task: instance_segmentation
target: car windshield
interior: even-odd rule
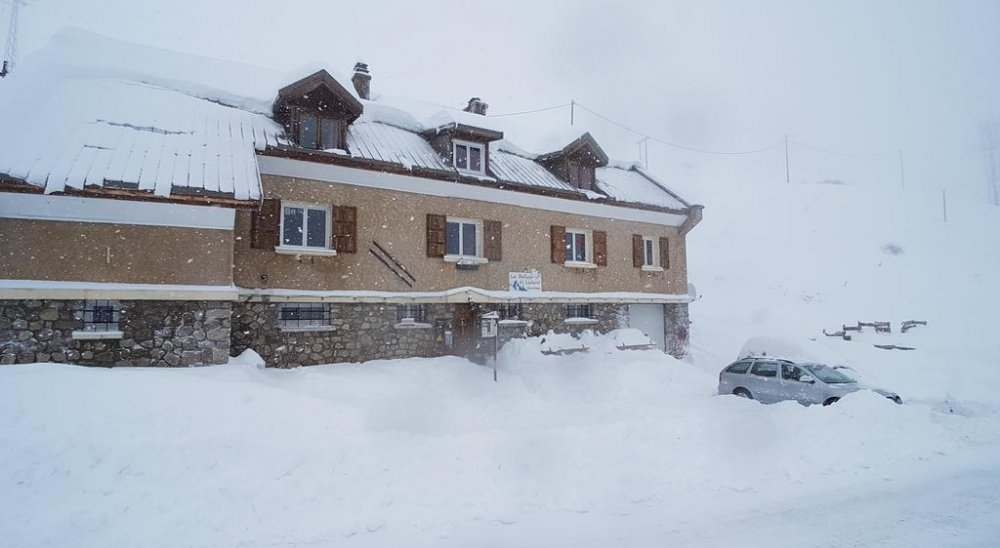
[[[855,380],[826,365],[820,364],[805,364],[802,366],[822,381],[829,384],[848,383],[856,382]]]

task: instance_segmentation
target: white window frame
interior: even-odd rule
[[[452,144],[452,153],[453,165],[458,171],[485,175],[486,171],[486,147],[482,144],[463,140],[453,139]],[[481,155],[480,170],[476,170],[471,168],[471,154],[468,150],[472,148],[476,148],[480,150]],[[465,146],[467,151],[466,160],[466,165],[470,167],[462,168],[458,168],[458,155],[457,146]]]
[[[597,266],[593,261],[593,231],[589,229],[565,228],[565,235],[573,235],[582,234],[585,238],[585,260],[581,261],[573,259],[564,261],[564,266],[575,268],[597,268]],[[575,258],[576,254],[575,244],[576,238],[570,239],[573,243],[572,251],[570,255]],[[565,246],[565,236],[563,244]],[[564,258],[565,256],[565,247],[564,248]]]
[[[298,202],[288,202],[282,201],[280,205],[281,211],[279,222],[279,246],[275,248],[276,252],[285,254],[306,255],[336,255],[336,251],[331,248],[332,232],[334,221],[331,207],[327,205],[322,205]],[[285,208],[297,208],[303,210],[302,245],[285,245]],[[325,237],[324,246],[308,246],[306,230],[308,223],[308,210],[323,211],[326,216]]]
[[[443,259],[448,262],[457,262],[481,264],[489,263],[484,257],[484,244],[483,225],[482,220],[453,217],[447,217],[445,231],[446,236],[445,243],[445,250],[448,246],[447,235],[447,225],[453,223],[460,223],[459,236],[458,254],[446,254]],[[461,224],[470,224],[475,226],[476,232],[476,255],[467,255],[463,254],[463,232],[461,228]]]
[[[643,236],[643,261],[642,270],[648,272],[661,272],[664,270],[660,264],[659,249],[659,245],[658,238],[654,236]],[[649,256],[647,256],[647,246],[649,250]]]

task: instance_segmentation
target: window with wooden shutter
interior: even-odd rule
[[[279,245],[281,206],[280,199],[264,199],[259,209],[251,213],[251,247],[259,249],[272,249]]]
[[[669,239],[665,237],[659,237],[659,246],[660,264],[659,266],[665,269],[670,269],[669,250]]]
[[[445,215],[430,214],[426,214],[426,253],[428,257],[444,257],[446,250],[446,231],[447,219]]]
[[[483,237],[484,257],[491,261],[502,261],[502,222],[493,220],[483,220]]]
[[[598,266],[607,266],[607,252],[607,233],[604,231],[593,231],[593,243],[594,263]]]
[[[632,244],[633,266],[638,268],[644,266],[644,239],[642,235],[634,234],[632,236]]]
[[[551,262],[560,264],[564,263],[566,254],[565,241],[565,227],[552,225],[550,230],[551,236],[550,246]]]
[[[333,240],[334,249],[339,253],[357,253],[357,208],[352,206],[333,206],[334,225]]]

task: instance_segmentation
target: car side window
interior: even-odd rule
[[[745,374],[751,365],[751,361],[741,361],[733,364],[726,369],[727,373]]]
[[[778,368],[778,364],[774,362],[759,361],[752,367],[751,374],[762,377],[767,377],[772,378],[777,376]]]
[[[781,364],[781,374],[782,378],[786,380],[790,380],[799,381],[805,372],[800,368],[792,364]]]

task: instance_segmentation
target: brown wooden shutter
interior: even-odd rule
[[[446,216],[434,214],[426,214],[426,241],[427,239],[426,253],[428,257],[444,257],[446,249],[446,233],[447,223]]]
[[[665,269],[670,269],[669,246],[669,239],[665,237],[659,237],[659,244],[660,266]]]
[[[636,234],[632,234],[632,243],[633,265],[635,267],[641,267],[644,263],[644,241],[643,236]]]
[[[593,231],[593,241],[594,263],[599,266],[607,266],[607,255],[608,251],[607,246],[607,233],[603,231]]]
[[[561,226],[551,226],[550,232],[551,234],[550,250],[552,263],[557,263],[561,264],[565,262],[566,247],[565,240],[565,227]]]
[[[502,261],[502,222],[491,220],[483,220],[484,257],[491,261]]]
[[[357,208],[352,206],[335,206],[332,208],[334,217],[333,234],[333,248],[339,253],[357,253]]]
[[[259,249],[272,249],[279,245],[280,233],[281,203],[279,199],[263,199],[259,210],[251,212],[251,247]]]

